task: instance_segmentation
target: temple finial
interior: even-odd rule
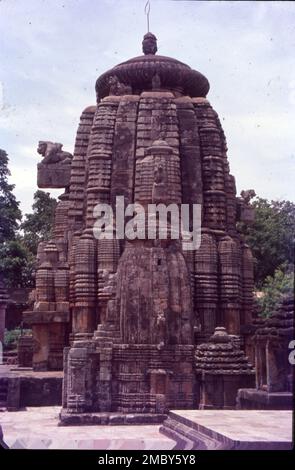
[[[157,51],[157,39],[155,35],[149,32],[146,35],[145,33],[142,43],[142,49],[144,54],[147,55],[151,54],[155,55]]]
[[[149,32],[149,22],[150,6],[150,2],[151,1],[147,0],[144,11],[145,11],[145,13],[147,17],[147,32]]]

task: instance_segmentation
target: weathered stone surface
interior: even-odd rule
[[[2,278],[2,274],[0,272],[0,341],[2,346],[4,341],[5,324],[6,310],[9,299],[9,297]]]
[[[156,38],[150,33],[143,40],[144,55],[121,64],[99,77],[96,84],[97,105],[83,110],[78,128],[73,158],[66,159],[57,144],[40,147],[49,170],[66,164],[70,172],[65,191],[57,206],[52,240],[39,247],[34,308],[24,317],[32,324],[35,341],[33,364],[35,369],[60,368],[63,349],[66,345],[64,357],[63,417],[108,413],[112,412],[162,415],[172,408],[189,408],[199,406],[199,386],[195,371],[194,346],[208,340],[218,325],[227,327],[230,334],[240,335],[242,327],[251,322],[252,258],[236,228],[240,207],[247,208],[248,200],[237,200],[234,177],[229,172],[226,139],[218,116],[205,96],[210,86],[206,78],[186,65],[174,59],[156,55]],[[141,215],[146,216],[144,227],[139,228],[140,239],[130,237],[134,227],[129,226],[124,240],[97,240],[92,231],[97,218],[94,209],[99,203],[108,204],[115,208],[117,196],[124,196],[126,204],[141,204]],[[148,213],[148,204],[174,204],[178,209],[182,203],[188,204],[191,212],[194,204],[201,204],[201,246],[199,250],[185,251],[185,240],[175,239],[175,227],[169,220],[166,239],[161,238],[162,229],[156,216]],[[232,390],[223,406],[232,403],[235,387],[228,378],[228,388]],[[152,228],[156,236],[149,240],[147,227]],[[114,233],[118,228],[119,221],[115,214]],[[236,377],[243,374],[239,368]]]
[[[168,418],[160,428],[160,432],[176,441],[176,445],[173,449],[184,450],[291,450],[293,445],[292,442],[292,411],[250,411],[252,412],[234,410],[230,411],[220,410],[190,410],[186,411],[180,410],[170,412]]]
[[[243,351],[238,347],[227,333],[225,328],[217,327],[208,342],[197,346],[195,356],[195,364],[197,376],[200,382],[200,409],[220,408],[227,409],[236,408],[236,396],[239,388],[249,386],[254,383],[254,368],[249,362]]]
[[[39,377],[22,377],[20,381],[20,408],[28,406],[54,406],[62,404],[62,377]]]
[[[37,183],[39,188],[65,188],[69,186],[70,182],[71,167],[72,155],[68,152],[62,151],[62,144],[49,142],[50,141],[40,141],[37,151],[43,156],[42,162],[38,164],[38,170]]]
[[[18,341],[17,350],[18,358],[17,362],[19,367],[32,367],[33,354],[34,346],[34,340],[32,335],[21,335]]]
[[[26,411],[18,412],[1,412],[1,423],[3,435],[2,439],[10,449],[62,449],[66,450],[73,449],[97,451],[128,450],[172,450],[176,443],[159,432],[159,424],[138,424],[130,423],[127,428],[120,422],[126,417],[117,413],[110,415],[110,420],[114,419],[113,425],[101,425],[84,424],[82,430],[79,425],[57,426],[60,409],[58,406],[46,406],[41,409],[37,407],[28,407]],[[155,422],[156,415],[149,416]],[[74,416],[75,421],[80,417]]]
[[[289,360],[289,344],[294,338],[294,299],[293,295],[283,297],[280,304],[275,312],[268,318],[261,322],[259,326],[256,330],[253,338],[255,350],[256,378],[256,389],[239,390],[237,398],[238,406],[245,409],[249,408],[270,409],[292,409],[293,397],[294,375],[293,367]]]
[[[21,366],[17,367],[9,366],[0,366],[0,407],[12,411],[23,409],[28,406],[50,406],[61,405],[62,401],[62,384],[63,376],[62,372],[40,372],[34,372],[31,367]]]
[[[38,175],[37,184],[40,189],[46,188],[64,188],[70,185],[71,165],[67,163],[46,164],[40,163],[38,165]]]

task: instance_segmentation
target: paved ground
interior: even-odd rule
[[[224,437],[233,441],[242,443],[265,442],[292,442],[292,411],[280,410],[174,410],[169,413],[173,417],[179,417],[186,420],[187,424],[191,423],[192,426],[212,437],[216,436]]]
[[[4,437],[4,442],[11,448],[18,449],[22,448],[35,449],[98,449],[155,450],[168,450],[174,448],[175,442],[167,437],[159,433],[159,426],[154,425],[106,426],[68,426],[64,427],[58,426],[58,415],[60,411],[60,407],[45,407],[33,408],[28,407],[26,411],[9,412],[5,411],[0,413],[0,424],[2,428]]]
[[[173,449],[175,442],[159,432],[159,425],[99,426],[58,426],[58,415],[61,407],[28,407],[26,411],[8,412],[0,412],[0,424],[3,430],[4,442],[11,448],[18,449],[22,448],[35,449],[94,449],[113,450],[117,449],[136,450],[166,450]],[[277,443],[292,442],[292,411],[251,410],[173,410],[170,415],[193,428],[219,440],[237,442],[247,447],[257,443],[258,447],[264,443],[279,442]]]

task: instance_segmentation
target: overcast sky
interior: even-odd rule
[[[288,2],[215,2],[151,0],[150,30],[158,37],[159,54],[175,57],[207,76],[211,86],[208,99],[219,114],[227,137],[231,172],[236,176],[237,190],[254,188],[259,196],[271,199],[289,199],[295,201],[295,160],[294,156],[295,80],[294,54],[295,48],[295,3]],[[65,150],[72,152],[80,113],[86,106],[95,104],[95,80],[105,71],[120,62],[141,54],[141,41],[146,29],[144,10],[146,0],[0,0],[0,29],[1,33],[0,56],[0,146],[10,155],[11,181],[16,185],[15,192],[24,212],[30,212],[33,196],[36,189],[36,165],[40,159],[35,149],[39,140],[50,140],[63,143]],[[56,190],[51,193],[56,196],[61,192]]]

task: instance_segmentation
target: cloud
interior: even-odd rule
[[[254,187],[262,197],[294,199],[294,157],[293,134],[295,111],[294,37],[295,13],[293,2],[197,2],[154,0],[151,6],[151,29],[158,37],[159,53],[177,58],[205,74],[212,85],[208,98],[219,114],[228,140],[230,165],[239,189]],[[95,102],[94,86],[98,76],[116,64],[141,53],[141,41],[146,28],[144,10],[145,0],[34,0],[1,0],[0,5],[1,51],[0,92],[0,117],[1,147],[9,153],[12,176],[11,181],[16,184],[16,194],[25,212],[30,210],[36,186],[36,164],[39,158],[35,151],[38,140],[51,140],[63,142],[65,150],[73,151],[76,131],[81,110]]]

